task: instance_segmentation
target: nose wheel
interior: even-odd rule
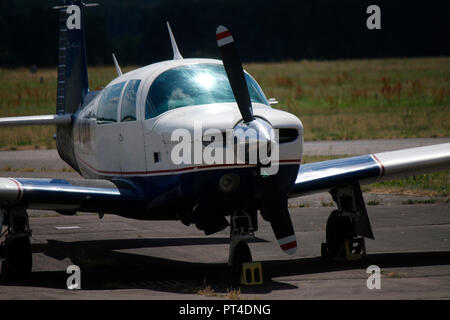
[[[252,257],[250,249],[247,243],[242,241],[240,241],[234,248],[232,256],[231,268],[232,276],[233,280],[239,281],[242,273],[243,268],[243,264],[248,262],[252,262]]]
[[[232,215],[230,227],[230,240],[231,238],[228,264],[231,269],[231,276],[234,282],[240,281],[243,265],[243,263],[252,262],[252,257],[250,249],[246,241],[255,237],[254,232],[254,223],[251,215],[244,211],[239,211]]]

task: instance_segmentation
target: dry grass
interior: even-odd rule
[[[197,289],[197,294],[202,295],[208,297],[213,297],[224,298],[232,300],[241,300],[244,298],[241,296],[241,292],[240,288],[236,289],[232,288],[228,288],[226,294],[217,293],[210,285],[205,285],[204,287],[198,290]]]
[[[214,290],[210,285],[208,285],[203,288],[198,290],[197,293],[197,294],[202,295],[207,297],[211,297],[215,296],[216,297],[220,295],[214,291],[216,290]]]
[[[398,272],[387,272],[382,270],[381,273],[382,274],[387,277],[390,278],[401,278],[405,277],[405,275]]]
[[[420,174],[415,176],[411,176],[403,179],[379,182],[372,184],[362,186],[362,192],[383,193],[387,193],[409,195],[429,196],[448,197],[450,194],[450,170],[447,170],[429,174]],[[348,157],[348,155],[331,155],[327,156],[304,156],[301,163],[307,163],[316,162]],[[322,206],[326,206],[330,204],[322,199]]]
[[[42,114],[54,114],[56,109],[56,91],[57,77],[56,68],[46,69],[39,69],[37,73],[30,73],[28,69],[24,68],[18,69],[0,69],[0,117],[31,115]],[[56,147],[53,135],[56,131],[55,126],[26,126],[24,127],[8,127],[0,128],[0,150],[15,150],[39,148],[48,149]],[[107,85],[116,75],[115,67],[97,67],[93,68],[89,68],[89,75],[90,79],[89,83],[91,90],[97,90]],[[122,69],[125,73],[136,67],[126,67]]]
[[[280,103],[277,107],[295,114],[301,119],[305,127],[305,140],[355,139],[366,138],[394,138],[450,136],[450,58],[437,58],[349,60],[329,61],[309,61],[261,64],[249,64],[245,67],[258,81],[265,90],[267,96],[276,98]]]
[[[450,170],[449,170],[428,174],[422,174],[402,179],[381,182],[365,186],[363,186],[363,191],[372,192],[380,192],[401,194],[408,195],[418,195],[429,196],[448,197],[450,194]]]

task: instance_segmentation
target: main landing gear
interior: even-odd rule
[[[342,261],[353,261],[365,258],[366,252],[364,237],[374,239],[372,231],[359,184],[355,183],[350,185],[334,189],[330,191],[331,195],[338,206],[338,210],[334,210],[329,216],[326,227],[326,243],[322,243],[321,250],[321,254],[324,259],[328,259]]]
[[[353,227],[352,218],[350,215],[345,215],[338,210],[334,210],[329,216],[326,227],[326,243],[322,243],[321,252],[322,257],[326,259],[330,259],[348,261],[360,260],[366,255],[365,245],[365,241],[363,237],[358,237],[354,231]]]
[[[243,210],[238,210],[231,216],[230,237],[231,239],[228,265],[231,267],[232,279],[239,282],[242,271],[243,263],[252,262],[252,257],[247,241],[255,237],[254,232],[257,227],[256,213],[252,215]]]
[[[25,209],[11,208],[0,208],[0,233],[2,233],[3,225],[7,226],[5,232],[0,235],[0,239],[6,234],[4,241],[0,243],[1,273],[2,278],[9,279],[19,280],[28,278],[31,272],[32,266],[32,258],[30,242],[31,232],[29,225],[28,216]]]

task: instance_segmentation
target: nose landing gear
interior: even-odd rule
[[[239,281],[241,276],[243,263],[252,262],[252,257],[250,249],[246,241],[255,238],[254,232],[256,229],[256,211],[255,213],[255,217],[243,210],[235,212],[231,217],[230,236],[231,241],[230,244],[229,259],[228,264],[231,268],[231,275],[233,280]]]

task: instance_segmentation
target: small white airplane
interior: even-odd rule
[[[242,263],[252,259],[247,242],[257,230],[257,211],[270,224],[282,250],[289,254],[296,252],[297,242],[287,205],[288,199],[310,193],[329,191],[338,207],[329,217],[326,228],[327,243],[322,246],[324,256],[335,258],[351,259],[364,253],[364,237],[374,238],[360,188],[361,184],[450,168],[450,143],[360,156],[301,165],[303,142],[303,125],[296,116],[273,108],[258,84],[243,68],[231,33],[223,26],[217,27],[216,38],[223,60],[205,59],[183,59],[170,29],[169,33],[173,49],[173,59],[149,65],[124,74],[113,56],[118,76],[101,91],[89,91],[82,12],[86,5],[79,0],[66,0],[64,5],[56,7],[60,14],[57,100],[56,115],[0,118],[0,125],[57,125],[56,139],[58,152],[62,159],[85,178],[81,180],[0,178],[0,234],[4,225],[5,240],[1,243],[2,270],[7,276],[21,278],[30,274],[32,265],[30,242],[31,231],[27,213],[28,209],[53,210],[64,215],[72,215],[78,212],[93,212],[114,214],[133,219],[152,220],[178,220],[187,225],[193,223],[208,235],[230,226],[230,245],[229,264],[240,273]],[[266,130],[278,129],[278,172],[270,175],[261,175],[262,161],[212,164],[203,159],[194,165],[186,163],[175,164],[170,157],[176,144],[170,135],[179,128],[195,135],[195,121],[203,123],[203,130],[218,129],[220,133],[256,130],[259,143],[271,142]],[[206,147],[211,140],[203,135],[202,144]]]

